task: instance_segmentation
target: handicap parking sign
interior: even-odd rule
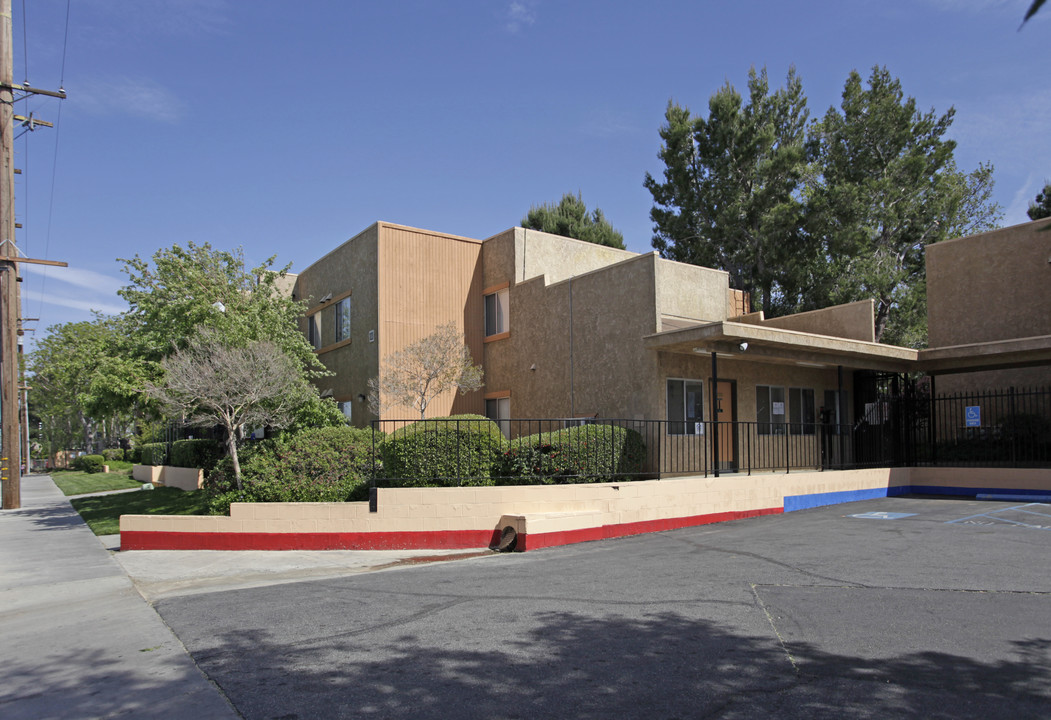
[[[966,406],[965,411],[965,415],[966,427],[981,427],[981,417],[980,406]]]

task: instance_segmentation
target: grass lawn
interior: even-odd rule
[[[52,478],[61,491],[67,496],[89,493],[140,487],[142,483],[135,480],[125,472],[97,473],[90,474],[85,472],[56,470],[50,473]]]
[[[110,535],[119,533],[119,516],[125,514],[198,515],[209,514],[203,491],[184,492],[176,488],[159,487],[153,490],[76,499],[70,502],[96,535]]]

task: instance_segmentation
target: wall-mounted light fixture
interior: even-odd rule
[[[319,301],[319,303],[325,303],[331,300],[332,298],[332,294],[331,292],[323,296]]]
[[[738,345],[740,351],[743,352],[747,351],[747,350],[749,346],[748,342],[744,341]]]

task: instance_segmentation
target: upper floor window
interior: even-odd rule
[[[351,318],[351,297],[346,297],[335,303],[335,342],[339,342],[350,338]]]
[[[307,316],[307,333],[308,341],[315,350],[319,349],[322,345],[321,339],[320,320],[320,313],[318,312],[311,315]]]
[[[508,287],[493,292],[485,295],[484,299],[485,323],[485,336],[489,337],[509,331],[508,314]]]

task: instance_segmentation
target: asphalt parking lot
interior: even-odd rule
[[[456,717],[471,718],[608,717],[682,718],[821,717],[1035,718],[1051,716],[1051,505],[907,497],[875,500],[624,539],[257,588],[165,597],[154,605],[205,672],[246,718]]]

